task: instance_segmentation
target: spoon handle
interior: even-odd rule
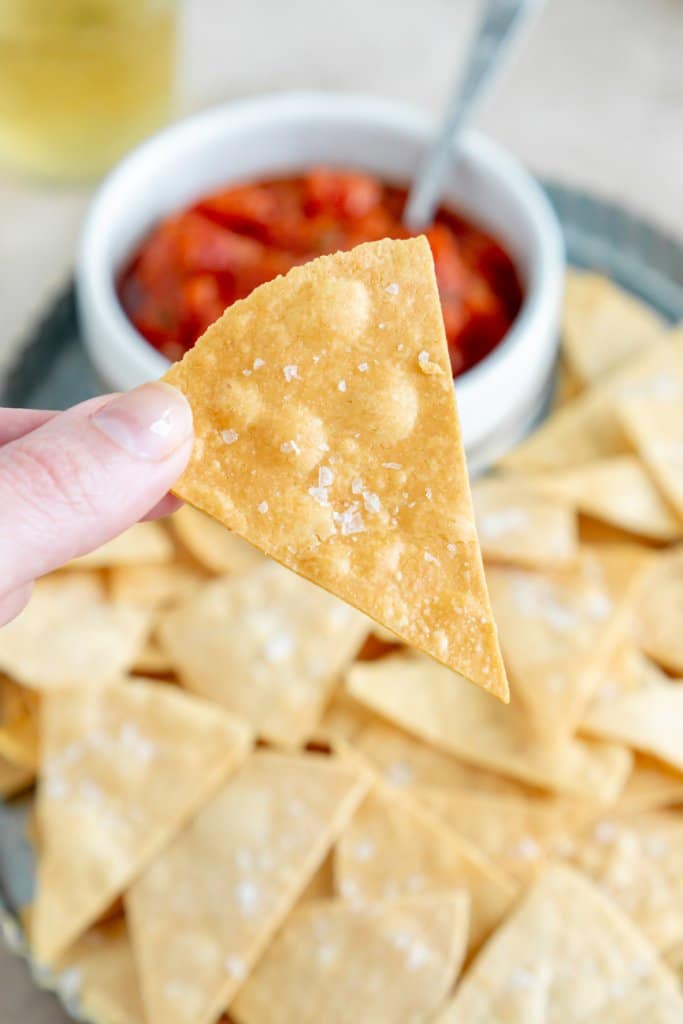
[[[528,24],[531,15],[540,9],[544,0],[486,0],[470,49],[465,68],[452,94],[441,130],[422,162],[409,194],[403,216],[404,223],[411,231],[418,231],[431,223],[441,195],[444,183],[454,161],[457,138],[471,115],[476,104],[511,50],[513,42],[518,39],[522,26]]]

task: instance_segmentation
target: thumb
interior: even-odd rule
[[[36,430],[0,448],[0,590],[6,593],[102,544],[145,515],[160,500],[184,469],[192,449],[192,414],[184,395],[169,385],[160,383],[144,385],[128,394],[91,400],[57,415]]]

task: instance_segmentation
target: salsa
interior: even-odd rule
[[[385,237],[405,238],[410,236],[401,220],[407,190],[382,182],[368,173],[315,167],[302,175],[231,186],[201,198],[190,207],[161,221],[141,243],[117,281],[120,300],[133,325],[153,346],[173,361],[181,357],[227,306],[249,294],[257,286],[315,257]],[[454,377],[474,366],[499,344],[519,311],[523,297],[517,272],[508,254],[490,235],[455,212],[441,206],[426,234],[432,250]]]

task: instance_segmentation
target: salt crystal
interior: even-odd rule
[[[328,444],[325,442],[321,442],[318,446],[318,450],[325,452],[329,452],[330,449]]]
[[[269,507],[268,502],[264,500],[258,504],[257,509],[259,513],[264,514],[268,513]]]
[[[338,383],[338,390],[341,392],[345,392],[347,389],[346,381],[344,379],[340,379]]]
[[[360,494],[363,490],[363,483],[362,478],[358,477],[354,477],[351,484],[351,489],[353,494]]]
[[[386,328],[386,324],[383,322],[379,322],[378,324],[378,328],[381,330],[383,330]]]
[[[290,634],[283,633],[279,633],[268,638],[263,650],[263,655],[266,661],[273,663],[280,663],[288,659],[294,650],[294,641]]]
[[[318,486],[322,488],[331,486],[333,483],[335,478],[334,473],[329,467],[321,466],[318,472]]]
[[[298,455],[300,454],[301,450],[295,440],[289,440],[282,443],[280,447],[281,453],[286,454],[292,453]]]
[[[298,374],[298,365],[294,364],[289,364],[284,367],[283,371],[285,379],[288,383],[294,379],[300,380],[301,379]]]
[[[377,494],[367,491],[363,491],[363,499],[366,510],[373,513],[379,513],[381,506],[381,502]]]
[[[365,527],[362,518],[356,506],[352,506],[351,508],[341,513],[334,513],[334,520],[339,525],[342,535],[346,536],[356,534],[364,531]]]
[[[233,429],[222,430],[221,435],[222,439],[226,444],[231,445],[237,440],[239,436],[237,432]]]
[[[399,285],[395,282],[391,282],[385,287],[385,291],[389,294],[393,295],[397,295],[399,292]]]
[[[423,552],[424,561],[435,564],[440,564],[438,559],[434,555],[427,551]]]
[[[245,880],[238,883],[235,888],[235,897],[239,910],[243,917],[253,917],[260,907],[261,901],[261,894],[258,885],[254,882],[249,880]]]
[[[247,971],[246,964],[243,958],[234,954],[230,954],[224,958],[223,965],[226,972],[230,977],[240,980],[245,979]]]
[[[421,942],[415,941],[408,949],[406,957],[406,965],[409,970],[415,970],[429,962],[432,958],[432,954],[429,948]]]
[[[430,360],[429,353],[425,350],[421,350],[418,356],[418,362],[420,367],[424,368],[429,364]]]
[[[432,500],[432,489],[430,488],[426,488],[425,490],[425,494],[426,498],[430,501]]]
[[[358,365],[358,370],[363,373],[367,372],[369,368],[369,364],[367,362],[363,362],[359,364]]]
[[[383,468],[394,470],[399,470],[403,467],[400,463],[392,462],[385,462],[381,464]]]
[[[254,370],[258,370],[260,368],[265,365],[265,361],[259,357],[255,358],[253,364],[253,368]]]
[[[252,373],[253,372],[249,369],[246,368],[242,370],[243,375],[249,377],[247,376],[251,376]]]
[[[324,507],[329,505],[328,491],[326,487],[310,487],[308,490],[308,494],[322,506]]]

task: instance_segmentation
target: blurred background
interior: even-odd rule
[[[34,322],[69,276],[84,210],[104,165],[154,125],[229,99],[269,91],[312,87],[367,92],[408,101],[439,114],[477,14],[477,0],[425,0],[395,4],[384,0],[346,0],[341,6],[298,0],[286,4],[265,0],[229,4],[221,0],[111,0],[119,22],[139,18],[136,26],[121,29],[129,71],[128,93],[114,103],[107,91],[107,77],[116,74],[110,47],[90,55],[51,40],[31,53],[29,36],[11,31],[19,11],[33,11],[36,24],[49,31],[66,1],[71,13],[86,19],[93,5],[73,0],[0,0],[0,376],[19,350]],[[505,144],[539,175],[588,188],[645,215],[669,231],[683,233],[680,181],[683,164],[682,100],[683,5],[677,0],[548,0],[522,52],[495,85],[476,118],[477,126]],[[93,144],[84,167],[68,165],[56,144],[73,104],[80,103],[85,126],[98,103],[110,113],[90,134]],[[39,114],[17,127],[11,107],[11,79],[19,76]],[[65,83],[55,68],[65,58],[73,72]],[[177,67],[172,29],[177,14]]]

